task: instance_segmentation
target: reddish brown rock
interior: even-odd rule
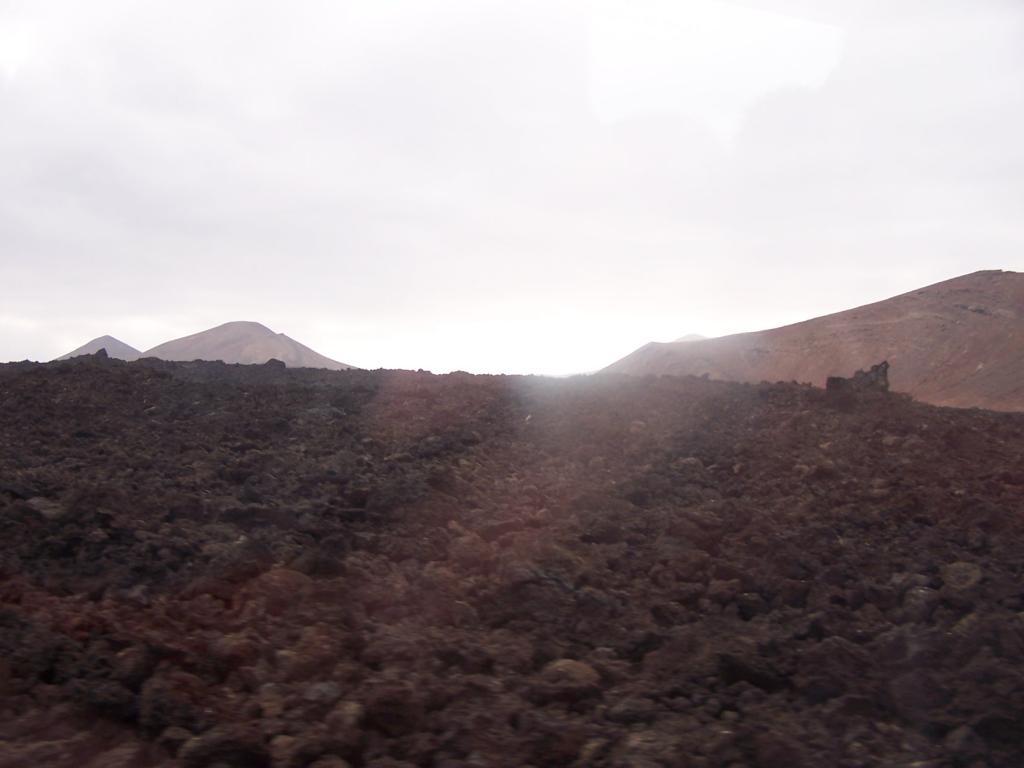
[[[0,368],[0,764],[78,768],[100,759],[135,762],[137,768],[191,764],[341,765],[527,766],[910,765],[1016,767],[1024,744],[1016,719],[1024,689],[1024,609],[1019,580],[1024,551],[1023,417],[926,406],[879,392],[860,392],[840,408],[819,390],[788,384],[747,386],[695,379],[543,379],[393,372],[336,373],[196,364],[85,362]],[[61,501],[68,513],[50,520],[25,502],[36,497]]]

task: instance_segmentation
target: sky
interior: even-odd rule
[[[0,0],[0,360],[50,359],[108,333],[140,349],[231,320],[257,320],[339,360],[362,367],[551,374],[595,371],[649,341],[765,329],[856,306],[979,269],[1024,269],[1024,5],[1016,0],[592,0],[306,0],[301,2]]]

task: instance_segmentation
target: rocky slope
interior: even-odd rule
[[[64,360],[84,355],[93,355],[101,349],[105,349],[109,357],[129,361],[137,360],[141,355],[140,351],[129,345],[109,335],[105,335],[96,338],[76,349],[62,356],[57,360]]]
[[[699,341],[648,344],[608,367],[605,371],[630,374],[708,375],[712,378],[748,382],[792,380],[823,386],[827,375],[849,376],[857,370],[887,359],[892,363],[892,387],[933,404],[1024,411],[1024,273],[984,271],[953,279],[874,304],[780,328]]]
[[[0,365],[0,766],[377,768],[501,766],[708,767],[1020,766],[1024,760],[1024,518],[1024,415],[936,408],[896,395],[866,393],[834,400],[822,390],[790,384],[747,385],[678,377],[651,379],[609,376],[562,380],[389,372],[288,370],[282,367],[80,359],[66,363]]]
[[[196,334],[163,343],[145,352],[143,356],[175,361],[203,360],[245,364],[261,364],[270,359],[280,360],[290,367],[303,367],[336,370],[347,369],[353,367],[328,358],[283,334],[277,333],[258,323],[236,320]]]

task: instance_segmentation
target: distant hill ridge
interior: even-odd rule
[[[140,352],[109,335],[100,337],[58,359],[65,359],[84,354],[92,354],[104,347],[110,357],[132,360],[142,357],[154,357],[170,361],[219,360],[226,363],[249,364],[262,364],[273,358],[282,361],[289,367],[302,367],[341,370],[355,367],[326,357],[282,333],[276,333],[260,323],[249,321],[234,321],[194,334],[162,343],[144,352]]]
[[[105,349],[109,357],[129,361],[135,360],[142,356],[141,352],[133,347],[109,335],[103,335],[56,359],[63,360],[84,355],[94,354],[101,349]]]
[[[828,375],[846,376],[887,359],[891,364],[890,379],[893,389],[934,404],[964,407],[974,406],[1002,410],[1024,410],[1024,274],[999,270],[975,272],[875,303],[779,328],[710,339],[647,344],[603,370],[628,374],[707,375],[711,378],[749,382],[794,380],[823,386]]]

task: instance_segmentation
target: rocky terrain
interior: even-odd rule
[[[797,768],[886,766],[1008,768],[1024,763],[1024,415],[940,408],[879,392],[833,394],[795,383],[754,385],[678,377],[598,376],[563,380],[392,372],[290,370],[278,363],[256,366],[83,358],[66,363],[0,365],[0,766],[362,768],[540,766]]]
[[[923,401],[941,405],[1024,411],[1024,272],[982,271],[933,285],[888,300],[777,329],[704,340],[682,339],[668,344],[650,343],[608,367],[607,371],[634,375],[663,374],[708,376],[713,379],[753,382],[768,381],[798,381],[823,386],[828,375],[849,376],[852,372],[887,359],[893,364],[892,387]]]

